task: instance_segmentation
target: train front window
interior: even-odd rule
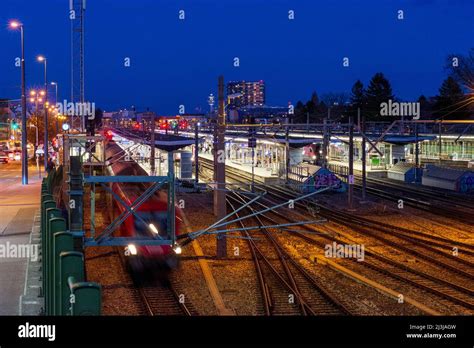
[[[143,220],[146,224],[134,216],[134,225],[135,231],[138,236],[148,237],[156,235],[151,227],[150,229],[150,224],[153,224],[157,231],[160,236],[165,237],[167,236],[167,213],[158,211],[138,211],[136,214]]]

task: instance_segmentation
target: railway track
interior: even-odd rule
[[[389,187],[403,192],[410,195],[416,194],[418,196],[425,197],[429,199],[451,205],[455,205],[462,208],[473,209],[474,205],[474,197],[469,195],[452,192],[447,192],[437,189],[431,189],[427,187],[413,184],[408,185],[404,183],[400,183],[389,180],[385,180],[374,178],[367,178],[368,183],[378,186]],[[362,177],[355,177],[360,181]]]
[[[406,286],[407,284],[428,293],[435,295],[443,300],[446,306],[457,305],[460,310],[470,309],[474,310],[474,291],[461,285],[457,285],[442,278],[436,277],[410,267],[403,263],[388,258],[378,253],[365,249],[365,255],[368,256],[362,263],[352,259],[347,260],[348,263],[352,261],[351,268],[356,267],[358,273],[367,274],[367,268],[372,276],[375,270],[379,275],[371,277],[376,279],[381,275],[390,277],[392,282],[394,281],[400,286]],[[304,233],[296,231],[292,231],[289,235],[299,238],[323,250],[326,245],[334,241],[340,244],[348,243],[338,237],[328,236],[320,233],[317,240]],[[294,222],[295,220],[291,218],[286,214],[282,214],[277,212],[271,212],[287,222]],[[315,232],[320,232],[312,226],[301,226],[308,232],[312,232],[313,237]],[[262,209],[269,207],[261,204]],[[276,223],[272,219],[270,223]],[[327,240],[322,242],[321,238]]]
[[[173,286],[172,282],[169,278],[150,284],[142,284],[140,280],[137,276],[132,274],[132,283],[134,291],[134,297],[142,309],[142,314],[149,316],[157,316],[161,315],[174,316],[184,316],[199,315],[191,304],[187,303],[184,298],[180,298],[180,295]],[[125,272],[130,272],[121,248],[117,247],[115,250],[119,256],[122,267]]]
[[[462,311],[474,309],[474,291],[464,284],[472,284],[472,263],[461,261],[467,269],[461,271],[454,265],[447,267],[451,273],[455,273],[457,276],[469,278],[461,280],[461,284],[454,283],[440,273],[433,275],[387,257],[371,250],[366,250],[365,254],[370,257],[361,263],[356,262],[352,264],[365,268],[364,273],[371,273],[375,272],[389,278],[401,286],[407,286],[414,287],[437,297],[446,307],[453,306]],[[460,248],[459,253],[465,253],[471,256],[474,250],[471,244],[458,243],[451,240],[417,231],[412,231],[408,229],[400,229],[399,236],[409,238],[404,241],[421,245],[427,244],[431,247],[450,248],[455,245]],[[291,235],[323,248],[327,243],[320,240],[321,237],[327,241],[343,244],[348,243],[336,237],[322,234],[318,236],[319,240],[312,238],[301,232],[292,231]],[[269,193],[265,197],[271,196],[275,197],[275,191],[282,191],[287,195],[283,198],[277,194],[277,198],[287,201],[295,197],[294,192],[289,192],[280,188],[256,185]],[[361,221],[351,221],[355,216],[349,213],[344,221],[339,222],[352,228],[361,225]],[[242,181],[242,173],[233,173],[227,169],[228,176],[237,182]],[[438,255],[434,257],[429,257],[427,261],[434,261],[438,267],[445,268],[446,264],[442,261],[437,260]],[[288,222],[295,222],[288,215],[272,211],[276,215]],[[399,227],[387,224],[381,224],[385,229],[385,233],[389,233],[386,229],[395,230]],[[307,214],[306,206],[300,202],[294,203]],[[311,226],[302,226],[305,230],[313,232],[319,231]],[[431,252],[446,255],[443,251],[435,249]],[[258,201],[254,204],[260,204],[264,208],[269,207]],[[377,225],[379,223],[368,219],[370,223]],[[395,247],[398,243],[391,241],[391,246]],[[426,250],[417,253],[421,255],[426,254]],[[269,217],[263,215],[263,220]],[[322,208],[324,217],[324,207],[318,207]],[[328,219],[333,220],[334,215]]]
[[[265,315],[350,315],[351,311],[320,284],[284,250],[266,228],[260,228],[258,234],[260,238],[258,242],[255,241],[256,233],[252,233],[252,237],[247,231],[243,233],[247,240],[253,257],[259,285],[262,295],[263,311]],[[235,211],[233,202],[240,205],[246,200],[240,195],[235,193],[227,199],[229,206]],[[258,217],[253,218],[262,226],[262,220]],[[245,227],[245,222],[239,221],[240,226]],[[249,206],[247,210],[252,213],[253,209]]]
[[[415,269],[407,265],[370,250],[366,250],[365,253],[370,258],[361,263],[355,262],[352,263],[368,267],[380,273],[387,275],[396,280],[406,283],[433,294],[443,299],[467,309],[474,310],[474,291],[464,285],[471,284],[465,279],[461,284],[457,284],[438,275],[436,276],[426,272]],[[299,232],[292,231],[291,234],[295,236],[319,247],[323,248],[327,243],[317,240]],[[471,278],[473,273],[471,268],[465,271],[458,272],[459,270],[449,267],[452,272]],[[335,241],[340,244],[345,244],[345,241],[333,236],[322,235],[317,235],[331,242]],[[278,212],[280,218],[282,218],[289,222],[294,220]],[[303,226],[307,231],[315,232],[315,229],[310,226]],[[435,261],[437,265],[446,266],[441,262]],[[262,208],[267,207],[264,204]]]
[[[191,307],[180,300],[180,295],[170,284],[166,284],[149,286],[143,286],[136,287],[144,307],[148,315],[152,316],[163,315],[190,316],[195,315],[195,311]]]
[[[474,223],[473,214],[461,209],[466,209],[466,207],[459,209],[449,207],[455,204],[454,202],[448,203],[443,201],[443,205],[435,204],[430,201],[422,200],[419,198],[414,198],[413,194],[405,193],[401,194],[394,192],[387,192],[387,188],[380,189],[368,186],[365,191],[374,196],[385,199],[389,201],[396,202],[402,200],[404,204],[417,209],[450,219],[458,221],[466,225],[472,226]],[[361,190],[363,185],[355,183],[354,188]],[[436,197],[432,197],[431,200],[436,200]]]
[[[348,226],[352,229],[362,234],[367,235],[404,252],[415,256],[426,261],[464,277],[464,279],[474,280],[474,264],[470,261],[451,254],[452,247],[458,245],[447,239],[443,239],[439,237],[435,240],[427,240],[409,235],[412,231],[407,229],[403,229],[403,233],[398,232],[398,228],[394,226],[387,228],[387,224],[378,224],[378,222],[366,219],[340,211],[336,211],[330,210],[321,205],[316,204],[320,210],[321,216],[325,217],[344,226]],[[265,189],[272,191],[271,195],[282,200],[286,200],[295,198],[294,194],[290,192],[285,192],[280,188],[266,187]],[[472,255],[474,248],[467,244],[465,244],[457,249],[461,254]],[[304,204],[296,201],[295,205],[302,209],[305,208]],[[433,245],[446,248],[445,250],[436,249]],[[278,190],[279,194],[274,193],[273,190]]]

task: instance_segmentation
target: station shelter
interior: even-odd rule
[[[414,162],[415,146],[415,142],[419,142],[421,150],[421,144],[431,141],[436,137],[432,136],[417,136],[419,137],[404,135],[386,135],[375,144],[375,148],[366,140],[366,171],[384,171],[389,169],[393,166],[400,162]],[[331,139],[329,149],[329,164],[339,164],[347,166],[349,161],[349,146],[347,137],[338,137]],[[362,138],[358,136],[354,138],[354,169],[359,172],[362,168]],[[370,137],[371,143],[375,143],[379,137],[375,136]]]
[[[244,168],[252,168],[252,148],[253,150],[253,166],[260,172],[266,172],[267,175],[274,176],[278,176],[285,170],[286,156],[285,146],[273,141],[262,139],[257,139],[254,148],[249,146],[249,140],[245,138],[225,136],[225,153],[226,163],[233,163],[241,166]],[[205,136],[205,141],[200,144],[199,154],[203,154],[212,155],[213,141],[213,135]]]

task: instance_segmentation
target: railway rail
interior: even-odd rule
[[[249,234],[246,230],[244,234],[250,247],[256,270],[263,301],[265,315],[290,315],[294,314],[313,315],[351,315],[351,311],[341,302],[335,298],[333,294],[321,284],[320,284],[280,246],[278,242],[266,228],[260,228],[259,230],[266,242],[261,241],[255,242],[255,233]],[[241,204],[246,200],[240,195],[235,193],[227,199],[230,207],[235,211],[233,203]],[[261,227],[264,222],[258,217],[254,217]],[[290,301],[288,291],[294,296],[294,302]],[[254,213],[253,208],[249,206],[247,210]],[[241,227],[245,226],[244,221],[239,221]]]
[[[371,250],[365,251],[370,260],[359,263],[359,267],[371,268],[369,272],[375,272],[389,277],[401,285],[407,285],[418,288],[439,298],[448,306],[453,304],[461,310],[474,310],[474,291],[465,285],[472,283],[473,275],[473,264],[468,260],[453,258],[446,251],[435,249],[438,248],[451,249],[453,245],[458,246],[460,254],[473,255],[474,247],[469,244],[455,242],[446,238],[435,236],[425,233],[397,227],[389,224],[385,224],[341,212],[333,212],[332,215],[327,214],[328,209],[319,205],[321,216],[326,216],[328,219],[347,226],[352,229],[356,227],[367,229],[366,223],[375,228],[379,228],[384,235],[391,233],[405,242],[405,247],[399,242],[384,238],[389,246],[401,249],[405,252],[415,253],[415,256],[448,271],[461,279],[455,283],[438,274],[434,275],[399,262]],[[280,201],[287,201],[295,197],[294,192],[273,186],[269,187],[264,185],[257,184],[256,187],[268,192],[264,199],[269,199],[268,195]],[[327,241],[335,241],[342,244],[347,243],[338,237],[321,234],[316,239],[301,232],[292,231],[291,235],[297,237],[317,246],[322,247],[328,243],[320,240],[321,237]],[[235,181],[242,182],[242,173],[235,173],[231,170],[226,169],[228,177]],[[296,221],[285,214],[273,211],[271,212],[288,222]],[[302,211],[306,212],[306,206],[299,201],[294,204]],[[320,232],[312,226],[302,226],[306,231],[315,232]],[[381,237],[377,234],[372,233],[369,237],[374,238]],[[413,243],[418,248],[423,250],[413,250]],[[257,201],[263,208],[268,207]],[[268,215],[261,218],[268,219]],[[445,260],[439,260],[440,256]]]
[[[160,280],[162,281],[149,284],[142,283],[135,274],[131,274],[135,292],[136,290],[136,298],[143,310],[144,315],[152,316],[163,315],[189,316],[198,314],[191,304],[186,304],[174,287],[171,280],[167,278]],[[126,260],[121,249],[118,246],[115,250],[119,256],[124,272],[130,272],[127,266]]]

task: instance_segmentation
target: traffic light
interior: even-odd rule
[[[17,124],[16,121],[13,121],[12,124],[12,129],[14,130],[18,130],[19,128],[18,122]]]

